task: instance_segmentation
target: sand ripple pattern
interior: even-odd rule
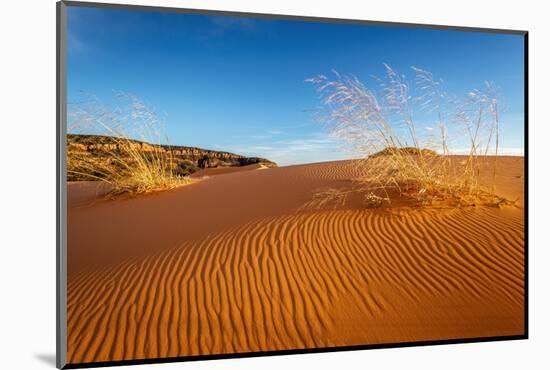
[[[337,166],[332,165],[332,163],[324,163],[310,164],[303,166],[296,166],[297,173],[302,177],[325,180],[346,180],[358,178],[366,175],[366,170],[360,166],[354,161],[341,161],[341,163]]]
[[[502,210],[479,209],[448,211],[403,211],[397,214],[350,210],[297,214],[255,221],[194,242],[188,241],[169,250],[100,270],[83,272],[68,282],[68,358],[70,363],[305,348],[368,343],[386,340],[385,329],[368,324],[397,318],[431,298],[462,300],[465,305],[476,302],[514,311],[523,306],[523,224],[521,211],[513,216],[502,217]],[[357,324],[352,334],[340,329],[344,322]],[[419,339],[419,337],[391,338],[395,341]]]

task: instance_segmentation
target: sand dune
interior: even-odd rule
[[[301,208],[318,188],[346,186],[353,174],[350,162],[335,162],[230,173],[212,177],[177,190],[131,199],[102,202],[89,202],[90,194],[78,196],[84,187],[69,187],[69,198],[79,200],[69,207],[68,363],[259,351],[523,334],[524,330],[524,240],[522,158],[503,158],[498,191],[519,198],[519,208],[474,208],[447,210],[397,208],[373,210],[352,202],[337,209],[305,210]]]
[[[237,172],[248,171],[252,170],[265,169],[270,168],[265,165],[266,164],[259,163],[253,164],[242,166],[234,166],[218,167],[203,169],[198,171],[194,173],[189,177],[193,178],[200,178],[212,176]]]

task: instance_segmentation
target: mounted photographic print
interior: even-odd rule
[[[526,262],[527,106],[527,32],[423,25],[74,2],[60,2],[58,12],[58,367],[65,368],[469,342],[527,338]]]

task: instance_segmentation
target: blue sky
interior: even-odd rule
[[[123,91],[137,96],[158,111],[165,112],[166,130],[172,144],[230,151],[245,155],[265,157],[283,165],[348,158],[348,153],[315,120],[311,110],[320,105],[313,86],[303,81],[318,74],[329,75],[332,70],[357,77],[367,84],[374,82],[371,75],[384,75],[384,63],[412,78],[411,65],[427,70],[444,80],[447,90],[456,95],[464,95],[487,80],[493,81],[499,86],[505,109],[501,116],[502,128],[501,146],[507,153],[523,153],[523,36],[452,31],[250,18],[182,14],[76,7],[68,7],[68,91],[69,103],[77,102],[82,92],[95,95],[107,104],[114,104],[114,91]],[[460,151],[462,143],[456,142],[452,149]]]

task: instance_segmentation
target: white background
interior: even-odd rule
[[[55,0],[10,0],[2,3],[0,29],[0,95],[0,249],[0,368],[11,369],[53,368],[55,353],[55,46]],[[530,291],[530,340],[521,341],[468,344],[240,359],[141,366],[135,369],[275,369],[348,369],[495,369],[548,368],[550,351],[550,291],[549,282],[550,258],[548,236],[550,229],[547,225],[550,194],[549,118],[550,98],[550,21],[543,1],[468,0],[434,1],[415,0],[367,1],[253,0],[196,1],[174,0],[127,0],[136,4],[344,18],[530,30],[530,182],[529,255]]]

